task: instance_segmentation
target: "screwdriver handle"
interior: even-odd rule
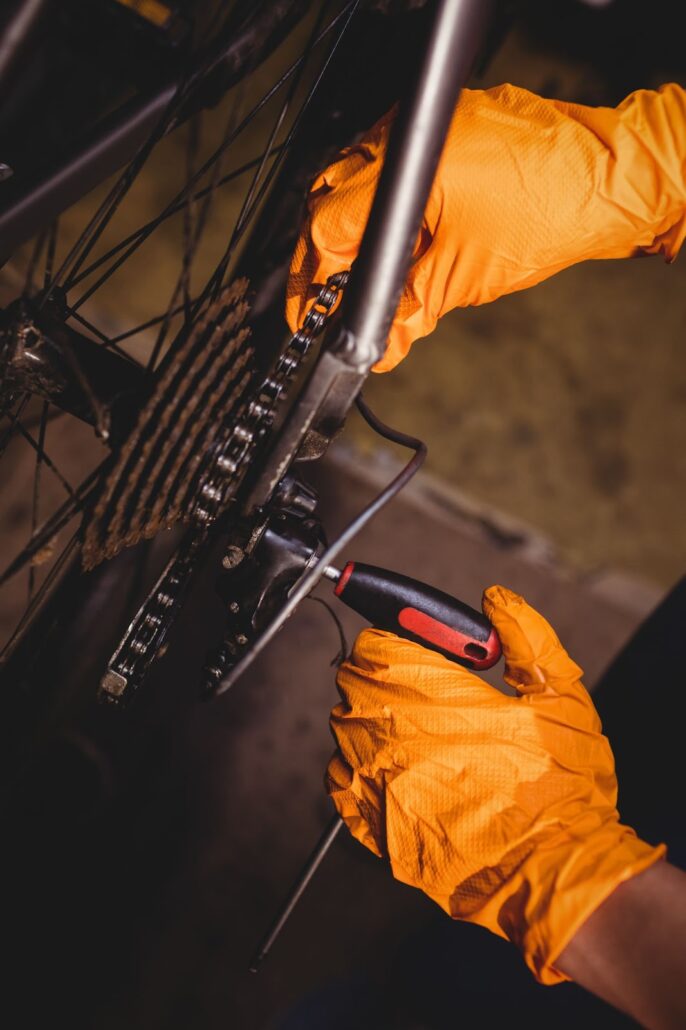
[[[348,562],[342,571],[334,592],[344,603],[364,617],[377,628],[389,631],[438,652],[451,660],[474,670],[485,670],[495,665],[501,656],[501,646],[496,631],[485,616],[459,600],[430,586],[391,571],[357,562]]]

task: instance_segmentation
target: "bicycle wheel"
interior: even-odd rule
[[[172,530],[150,548],[151,564],[163,562],[183,523],[192,525],[155,595],[167,611],[144,609],[141,636],[129,641],[141,660],[135,679],[139,686],[151,661],[164,645],[173,613],[180,605],[201,553],[207,553],[217,526],[225,524],[240,484],[258,468],[269,436],[280,429],[269,410],[246,447],[244,416],[265,402],[264,386],[283,337],[282,288],[308,181],[333,152],[387,108],[397,88],[403,55],[412,44],[404,15],[400,15],[395,78],[370,59],[380,39],[388,36],[387,16],[343,2],[307,10],[301,25],[297,57],[280,52],[233,87],[210,123],[210,139],[203,144],[197,117],[181,132],[162,138],[189,105],[196,78],[189,71],[154,134],[105,194],[83,234],[75,228],[78,212],[69,211],[7,265],[6,276],[22,285],[20,297],[6,308],[3,322],[4,412],[9,459],[22,445],[36,455],[30,478],[17,457],[16,466],[29,482],[30,502],[22,514],[29,524],[15,530],[30,539],[7,564],[3,580],[23,578],[31,600],[5,650],[3,679],[28,720],[44,702],[63,707],[66,697],[85,697],[90,705],[106,658],[157,573],[144,565],[140,551],[161,529]],[[185,168],[183,185],[169,183],[161,210],[139,227],[125,221],[124,195],[131,202],[146,189],[145,173],[156,166]],[[76,487],[52,458],[52,441],[57,432],[71,444],[75,465],[88,454],[96,468]],[[249,138],[255,156],[228,171],[223,163],[231,142]],[[39,501],[50,476],[67,498],[46,518]],[[221,223],[208,215],[222,188],[246,185],[221,211]],[[105,293],[120,276],[129,277],[119,291],[132,324],[123,324],[116,304]],[[175,267],[167,255],[175,231],[183,238]],[[154,283],[146,272],[153,265],[164,265],[167,274]],[[92,426],[109,448],[99,453],[92,437]],[[29,378],[28,362],[41,366],[41,376]],[[54,543],[60,534],[71,539],[63,552]],[[261,4],[258,13],[295,5]],[[217,472],[230,474],[218,486]],[[94,572],[82,573],[83,559]]]

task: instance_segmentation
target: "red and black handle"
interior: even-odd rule
[[[335,587],[335,593],[344,603],[367,619],[377,628],[389,631],[438,652],[447,658],[474,670],[485,670],[496,664],[501,655],[501,647],[496,631],[485,616],[459,600],[420,582],[385,569],[350,561],[342,571]]]

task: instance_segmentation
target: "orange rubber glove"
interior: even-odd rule
[[[362,632],[351,657],[339,670],[338,684],[344,701],[332,711],[331,726],[339,747],[329,764],[326,787],[352,834],[377,855],[389,857],[394,877],[425,892],[453,917],[477,923],[516,943],[537,979],[548,984],[567,979],[553,965],[580,926],[620,883],[642,871],[664,855],[665,847],[651,847],[619,822],[613,755],[590,697],[579,679],[583,671],[569,658],[549,624],[520,597],[498,585],[485,591],[484,610],[500,636],[506,661],[505,680],[520,693],[509,697],[436,653],[377,629]]]
[[[588,259],[629,257],[639,253],[660,253],[673,261],[686,235],[686,90],[674,84],[630,94],[617,108],[594,108],[542,98],[509,84],[484,91],[464,90],[454,115],[415,248],[414,260],[383,358],[374,370],[390,370],[406,356],[414,340],[432,331],[441,315],[456,307],[481,304],[535,284],[573,264]],[[292,330],[297,329],[313,296],[331,273],[349,269],[357,253],[381,169],[393,116],[384,116],[359,144],[350,147],[314,181],[309,197],[307,220],[293,256],[285,315]]]

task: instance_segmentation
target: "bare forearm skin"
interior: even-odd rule
[[[643,1025],[655,1030],[683,1030],[686,1025],[686,874],[663,860],[618,887],[581,927],[555,963],[556,967],[577,983],[629,1015]]]

